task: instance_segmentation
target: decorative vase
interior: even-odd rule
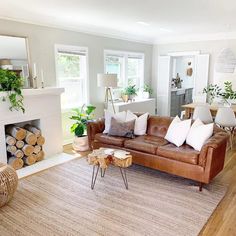
[[[82,151],[80,152],[87,151],[89,150],[88,137],[89,136],[85,136],[79,137],[75,136],[74,141],[72,145],[74,150],[77,151]]]
[[[145,99],[149,99],[150,97],[150,96],[149,92],[143,92],[142,98],[143,97]]]
[[[124,94],[121,96],[121,97],[124,102],[128,102],[129,98],[129,96]]]
[[[133,101],[136,95],[129,95],[129,99],[127,100]]]

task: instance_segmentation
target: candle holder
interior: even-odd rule
[[[37,83],[37,77],[36,75],[33,79],[33,88],[36,89],[38,88]]]

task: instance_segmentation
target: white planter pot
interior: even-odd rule
[[[77,151],[88,151],[89,149],[88,140],[88,136],[77,137],[77,135],[74,139],[74,141],[72,145],[74,150]]]
[[[143,98],[145,99],[149,99],[150,97],[150,96],[149,92],[143,92]]]

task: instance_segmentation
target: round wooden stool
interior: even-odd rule
[[[18,183],[18,177],[16,171],[10,166],[6,164],[0,163],[0,207],[1,207],[8,203],[12,198],[16,190]]]

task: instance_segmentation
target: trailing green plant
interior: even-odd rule
[[[221,95],[222,90],[221,89],[217,84],[210,84],[203,89],[203,93],[206,93],[208,102],[211,104],[215,98],[220,97]]]
[[[71,133],[75,134],[75,136],[80,137],[84,136],[85,132],[87,129],[87,125],[88,121],[93,119],[94,118],[94,114],[93,113],[96,108],[95,106],[90,105],[86,106],[85,103],[83,106],[79,108],[73,109],[72,110],[75,114],[70,117],[70,119],[75,120],[75,122],[71,127],[70,129]]]
[[[9,108],[11,111],[15,110],[19,111],[20,110],[24,113],[25,111],[23,103],[23,99],[24,99],[22,94],[23,82],[23,78],[22,78],[15,73],[15,72],[3,69],[0,69],[0,92],[6,92],[6,96],[4,96],[2,97],[2,101],[6,101],[9,100],[10,104],[11,104]]]
[[[133,95],[137,95],[138,89],[137,90],[136,85],[130,85],[128,86],[124,89],[123,94],[130,96]]]
[[[147,92],[151,95],[153,92],[153,90],[150,85],[146,84],[144,84],[143,92]]]

